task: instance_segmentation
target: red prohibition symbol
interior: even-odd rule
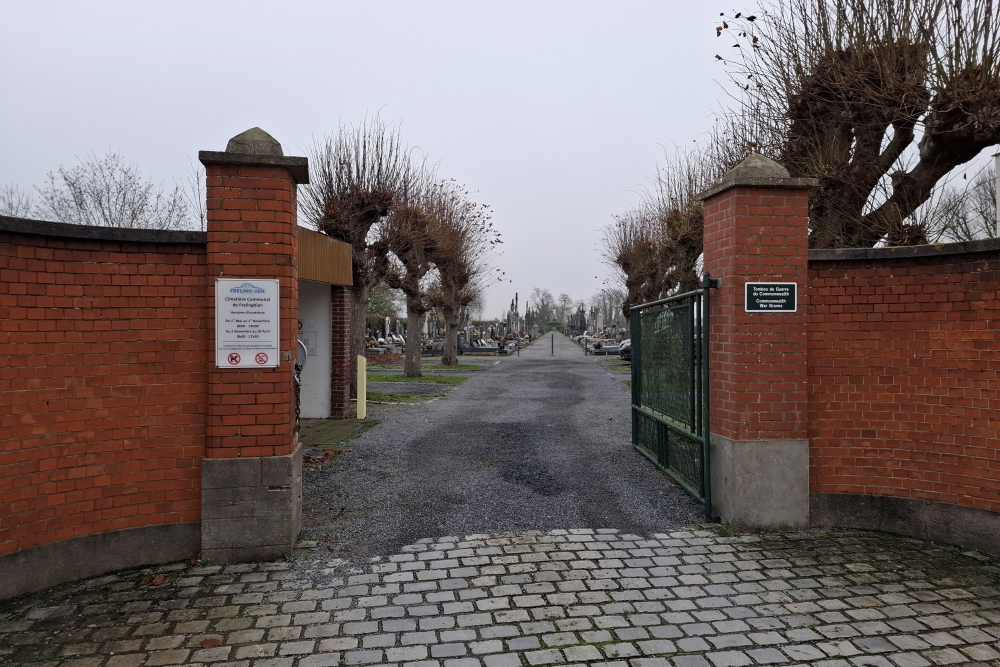
[[[232,353],[228,355],[228,362],[232,365],[236,365],[240,363],[241,359],[240,355],[237,353]]]
[[[260,365],[266,364],[268,360],[268,354],[261,352],[256,354],[255,359],[256,363]]]

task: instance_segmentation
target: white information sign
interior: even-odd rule
[[[216,325],[216,366],[222,368],[257,367],[277,367],[279,363],[279,334],[280,328],[279,281],[267,279],[217,279],[215,299]]]

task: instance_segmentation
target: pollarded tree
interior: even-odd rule
[[[734,38],[737,56],[723,59],[742,92],[732,113],[722,120],[720,132],[730,152],[728,167],[752,149],[780,161],[792,175],[819,178],[809,200],[812,247],[867,247],[883,241],[896,246],[927,242],[928,229],[912,216],[931,199],[943,176],[1000,142],[1000,10],[997,0],[777,0],[762,7],[759,17],[739,15],[721,22],[716,34]]]
[[[672,267],[663,260],[660,251],[660,239],[652,212],[644,204],[614,216],[614,222],[604,228],[601,243],[601,251],[604,262],[614,273],[613,280],[621,285],[626,294],[623,308],[655,300],[669,288],[665,286]]]
[[[399,195],[398,203],[381,228],[381,238],[395,259],[386,277],[387,285],[403,292],[406,301],[407,323],[404,374],[411,377],[421,377],[422,321],[431,306],[427,296],[427,276],[433,267],[433,259],[440,234],[437,229],[447,193],[446,186],[437,180],[435,171],[424,166]]]
[[[357,357],[364,352],[366,313],[371,289],[383,279],[389,269],[388,248],[377,229],[393,210],[412,176],[409,154],[402,144],[399,131],[376,116],[357,126],[341,126],[336,134],[317,142],[310,151],[311,184],[303,188],[301,203],[305,218],[323,233],[349,244],[352,248],[351,327],[351,396],[357,393]]]
[[[659,165],[649,187],[644,191],[637,207],[615,217],[615,221],[604,229],[601,247],[603,259],[615,272],[624,296],[621,306],[626,319],[631,306],[655,300],[673,293],[694,290],[699,284],[697,265],[703,246],[703,224],[702,205],[697,195],[723,176],[723,170],[706,150],[694,148],[678,151]]]
[[[490,221],[491,211],[486,205],[478,205],[470,200],[469,193],[452,181],[447,187],[448,196],[440,200],[442,205],[437,211],[436,240],[433,258],[437,275],[429,293],[433,305],[441,310],[445,323],[445,343],[442,365],[457,365],[459,319],[461,308],[480,306],[489,284],[491,275],[490,256],[495,247],[503,242]]]

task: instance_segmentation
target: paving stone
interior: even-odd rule
[[[267,637],[268,641],[286,641],[298,639],[302,633],[302,628],[297,626],[291,627],[283,627],[271,628],[267,633]]]
[[[517,654],[502,654],[496,655],[484,656],[482,660],[486,667],[519,667],[523,664],[520,658]]]
[[[444,660],[444,667],[481,667],[481,663],[480,660],[473,658],[461,658],[457,659]]]
[[[527,652],[523,655],[529,665],[543,665],[561,663],[566,661],[561,651],[550,649],[551,650],[531,651]]]
[[[104,661],[104,656],[100,656],[98,657],[86,657],[73,659],[59,663],[61,666],[72,667],[97,667]],[[137,664],[141,664],[141,660],[137,663],[128,662],[127,664],[131,666]],[[47,667],[56,665],[58,663],[53,662],[45,666]],[[144,655],[139,657],[144,659]]]
[[[265,643],[261,644],[254,644],[237,647],[235,654],[236,660],[259,658],[265,658],[272,657],[277,653],[278,643]]]
[[[589,531],[554,531],[513,536],[422,540],[394,555],[373,560],[368,572],[346,572],[324,562],[262,563],[207,570],[176,564],[180,576],[161,588],[137,587],[137,571],[91,580],[85,598],[54,590],[37,595],[40,604],[19,610],[0,606],[0,662],[14,661],[40,667],[63,660],[62,667],[156,667],[186,663],[240,667],[325,667],[342,664],[480,665],[506,667],[523,664],[617,664],[640,667],[762,664],[788,665],[925,667],[934,664],[1000,664],[1000,592],[983,583],[996,580],[981,569],[997,561],[956,560],[953,548],[860,532],[723,537],[698,529],[650,538]],[[224,640],[224,646],[201,648],[203,640]],[[928,571],[947,571],[949,579],[929,577]],[[79,618],[98,621],[82,628]]]
[[[292,667],[294,660],[293,658],[268,658],[266,659],[257,660],[253,662],[253,667]]]
[[[177,650],[159,651],[151,652],[145,664],[151,667],[156,667],[183,663],[192,651],[185,649],[175,649]]]
[[[458,643],[453,643],[449,644],[438,644],[430,646],[431,655],[436,658],[444,658],[451,657],[462,656],[467,655],[468,649],[464,644]]]
[[[232,650],[232,646],[220,646],[214,648],[195,651],[190,660],[195,663],[199,663],[220,662],[228,659]]]
[[[105,663],[106,667],[138,667],[144,663],[147,657],[147,653],[126,653],[124,654],[118,654],[110,656]],[[73,661],[61,663],[65,665],[73,664],[77,667],[84,667],[86,661]],[[104,657],[92,658],[94,666],[99,665]]]
[[[283,656],[308,654],[312,652],[316,642],[314,641],[297,641],[293,642],[285,642],[280,645],[279,651],[279,655]]]
[[[354,637],[336,637],[334,638],[321,640],[318,646],[318,650],[322,652],[345,651],[356,648],[359,644],[358,638]]]
[[[895,653],[887,656],[892,663],[898,667],[928,667],[932,663],[916,653]]]
[[[301,657],[298,662],[298,667],[337,667],[340,663],[340,653],[328,653]]]
[[[752,665],[753,663],[749,656],[744,651],[723,651],[721,652],[709,652],[706,656],[711,663],[716,667],[742,667],[746,665]]]
[[[348,665],[358,665],[373,664],[381,662],[383,657],[383,652],[380,650],[368,650],[366,651],[352,651],[344,654],[344,662]]]

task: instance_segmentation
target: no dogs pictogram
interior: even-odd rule
[[[255,359],[256,363],[260,365],[266,364],[268,360],[268,354],[261,352],[256,354]]]
[[[232,353],[228,355],[228,362],[232,365],[236,365],[240,363],[241,359],[240,355],[237,353]]]

